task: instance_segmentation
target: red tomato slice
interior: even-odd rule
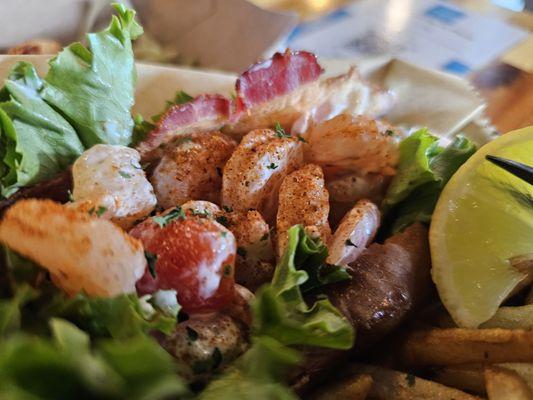
[[[174,219],[166,224],[157,224],[152,217],[137,226],[129,233],[142,241],[149,261],[151,257],[154,276],[148,267],[144,275],[137,283],[137,291],[141,294],[152,293],[160,288],[166,290],[173,289],[177,291],[178,300],[185,312],[191,312],[217,310],[227,306],[234,298],[234,267],[236,251],[236,242],[232,233],[220,224],[210,219],[188,216],[182,216]]]

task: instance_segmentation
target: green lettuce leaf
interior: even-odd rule
[[[270,336],[285,345],[306,345],[342,349],[348,349],[353,346],[354,338],[354,329],[337,309],[326,299],[317,301],[310,307],[305,303],[300,286],[308,280],[309,274],[303,269],[298,269],[301,263],[321,256],[315,242],[311,242],[300,225],[289,228],[287,247],[276,269],[272,282],[259,289],[252,307],[254,316],[254,329],[259,336]]]
[[[168,335],[173,331],[177,322],[176,314],[179,309],[177,303],[170,305],[163,293],[156,293],[152,296],[144,296],[140,298],[135,294],[124,294],[109,298],[95,298],[80,294],[70,298],[51,283],[43,270],[30,261],[5,248],[6,257],[7,279],[10,283],[11,298],[0,300],[0,337],[5,336],[19,329],[30,332],[41,334],[47,330],[48,322],[51,318],[60,317],[74,323],[93,337],[110,337],[122,339],[146,335],[154,329]]]
[[[458,136],[445,148],[438,145],[438,138],[431,135],[427,129],[421,129],[402,141],[400,145],[400,160],[398,170],[390,185],[384,200],[383,206],[386,217],[383,225],[387,227],[387,235],[400,231],[415,222],[429,223],[438,198],[446,183],[457,170],[476,150],[474,143],[462,136]]]
[[[0,342],[0,399],[70,399],[74,398],[93,399],[136,399],[140,400],[176,398],[187,394],[186,386],[177,374],[176,368],[170,356],[151,337],[139,336],[121,341],[107,339],[92,345],[88,335],[67,321],[53,318],[50,322],[51,338],[33,336],[20,333]]]
[[[136,73],[131,42],[143,33],[141,26],[135,21],[135,12],[120,4],[113,5],[118,15],[113,17],[109,26],[105,31],[87,34],[87,49],[80,42],[71,44],[50,61],[50,68],[45,80],[45,86],[42,92],[43,98],[63,114],[76,130],[85,147],[100,143],[127,145],[131,143],[134,123],[130,110],[134,102],[134,92]]]
[[[44,85],[32,65],[26,62],[19,62],[12,70],[0,94],[0,139],[2,162],[0,182],[3,196],[8,196],[14,192],[20,187],[29,185],[52,178],[65,169],[82,153],[84,149],[74,129],[65,119],[43,100],[40,93]]]
[[[216,400],[230,398],[236,400],[262,399],[277,400],[294,400],[298,399],[283,383],[283,375],[289,368],[298,364],[302,360],[298,352],[283,345],[271,337],[256,337],[253,341],[251,348],[226,371],[223,376],[210,382],[206,389],[199,394],[198,400]]]

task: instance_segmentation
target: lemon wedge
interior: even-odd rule
[[[533,126],[506,134],[480,148],[454,175],[445,187],[435,208],[430,228],[430,245],[432,261],[432,276],[444,305],[458,326],[473,328],[486,321],[493,316],[503,301],[520,285],[531,279],[533,271],[526,271],[519,267],[530,264],[522,261],[533,259],[533,186],[486,160],[485,155],[493,155],[517,161],[529,165],[533,165]]]

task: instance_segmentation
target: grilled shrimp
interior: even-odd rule
[[[284,136],[269,129],[256,129],[245,135],[241,142],[224,167],[222,190],[222,203],[238,211],[246,211],[250,209],[258,209],[268,222],[274,219],[276,214],[279,185],[285,176],[302,165],[303,161],[302,143],[296,138]]]
[[[379,174],[367,174],[363,175],[356,172],[351,172],[338,177],[332,176],[326,178],[326,186],[330,196],[330,202],[331,210],[329,218],[332,227],[337,226],[339,222],[353,206],[356,202],[363,199],[367,199],[380,206],[392,177]]]
[[[75,162],[72,169],[74,187],[73,191],[74,207],[84,211],[93,211],[104,218],[110,219],[125,229],[131,227],[136,220],[146,216],[153,210],[156,204],[156,199],[152,187],[148,181],[139,163],[140,159],[139,153],[135,150],[124,146],[99,144],[84,152]]]
[[[327,261],[328,263],[338,265],[347,265],[355,261],[368,245],[373,241],[380,223],[380,213],[378,207],[368,200],[360,200],[344,217],[333,235],[329,244],[329,255]]]
[[[107,220],[94,218],[87,214],[51,201],[30,199],[17,202],[6,213],[0,225],[0,241],[15,251],[37,263],[49,271],[54,282],[67,293],[72,295],[82,291],[91,296],[102,297],[110,297],[123,293],[135,293],[135,283],[143,275],[146,265],[142,244],[128,235],[121,229]]]
[[[282,255],[288,239],[287,232],[290,227],[296,224],[302,224],[308,233],[315,237],[320,237],[326,244],[331,234],[330,226],[328,222],[329,206],[329,196],[325,187],[324,178],[322,170],[319,166],[313,164],[309,164],[290,174],[284,179],[280,189],[279,198],[279,207],[277,217],[278,254]]]
[[[175,146],[168,146],[162,158],[153,173],[150,179],[154,187],[158,202],[163,208],[173,207],[189,200],[205,200],[219,204],[220,194],[222,169],[235,148],[236,144],[234,140],[219,132],[213,133],[198,133],[182,137],[177,141]]]
[[[374,173],[385,175],[394,175],[399,158],[398,145],[401,135],[384,123],[361,116],[354,117],[346,114],[342,114],[334,118],[313,127],[307,132],[306,160],[320,165],[324,168],[326,176],[341,171],[351,171],[363,174]]]
[[[275,259],[269,230],[269,226],[258,211],[252,210],[245,212],[238,212],[236,211],[226,212],[223,217],[227,223],[228,228],[234,235],[238,244],[235,274],[235,278],[236,282],[253,291],[263,284],[271,280],[274,270],[273,263]]]

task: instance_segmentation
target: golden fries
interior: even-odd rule
[[[485,369],[486,389],[489,400],[529,400],[533,399],[533,393],[517,372],[503,368],[493,366]]]
[[[457,400],[479,400],[479,397],[468,394],[456,389],[445,386],[441,384],[423,379],[406,373],[375,366],[355,364],[352,368],[357,372],[370,375],[374,382],[369,393],[369,398],[379,400],[448,400],[452,399]]]
[[[333,384],[329,385],[320,390],[317,394],[312,397],[315,400],[343,400],[347,399],[352,400],[365,400],[373,384],[373,380],[371,376],[366,374],[361,374],[351,378],[341,380]]]
[[[490,364],[508,362],[533,362],[533,331],[523,330],[489,329],[458,329],[433,329],[411,332],[401,347],[400,352],[401,358],[405,366],[440,366],[479,363],[485,363]]]
[[[481,395],[485,395],[485,386],[484,367],[480,364],[475,364],[471,365],[462,365],[442,367],[432,370],[432,380],[441,383],[441,384]]]
[[[480,328],[495,328],[518,329],[533,329],[533,304],[528,304],[528,305],[516,307],[501,307],[491,319],[481,325]]]

